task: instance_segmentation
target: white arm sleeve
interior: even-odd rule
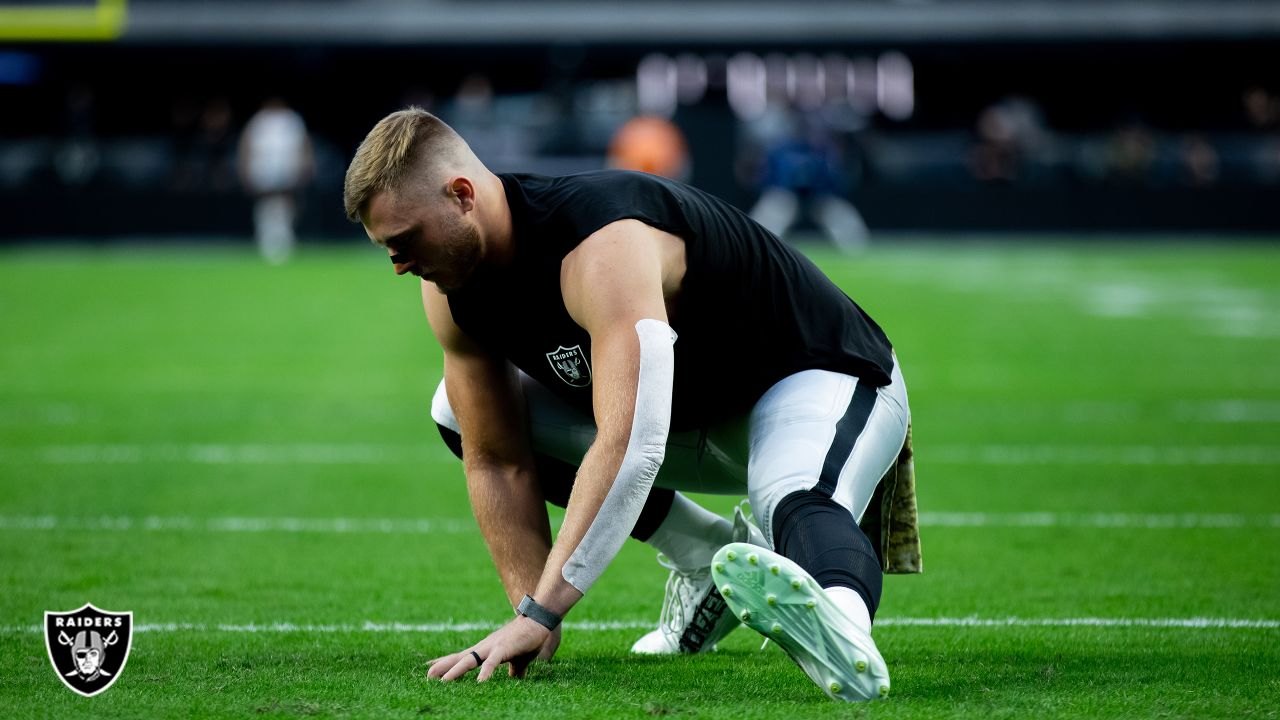
[[[638,519],[663,461],[670,423],[674,372],[674,343],[677,335],[666,323],[653,319],[641,319],[636,325],[640,348],[640,364],[635,409],[629,442],[617,475],[599,511],[576,549],[563,567],[562,577],[584,595],[617,554]]]

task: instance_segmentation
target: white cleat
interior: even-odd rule
[[[762,531],[747,517],[743,510],[744,501],[734,508],[732,542],[747,543],[765,548],[770,547]]]
[[[712,576],[732,614],[753,629],[782,647],[827,695],[837,700],[856,701],[880,699],[888,696],[890,684],[887,666],[870,635],[861,629],[831,601],[814,579],[794,562],[770,550],[741,543],[732,543],[719,550],[713,559]]]
[[[658,562],[671,571],[667,583],[658,629],[650,632],[635,642],[631,649],[632,653],[651,654],[699,653],[715,649],[716,644],[738,626],[740,621],[728,608],[712,576],[712,565],[690,572],[683,572],[659,554]],[[766,542],[762,532],[745,515],[740,506],[735,508],[732,535],[734,542],[750,543],[765,547]]]

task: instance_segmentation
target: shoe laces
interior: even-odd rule
[[[677,635],[683,633],[687,621],[686,608],[695,607],[699,600],[699,586],[705,583],[710,574],[710,567],[688,572],[682,570],[660,553],[658,559],[659,564],[671,571],[668,577],[664,593],[664,603],[660,614],[659,625],[664,631]]]

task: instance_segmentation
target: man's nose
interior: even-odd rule
[[[393,264],[395,274],[399,276],[404,274],[414,267],[414,261],[405,255],[398,253],[392,253],[389,258]]]

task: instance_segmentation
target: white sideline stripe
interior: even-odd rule
[[[0,448],[0,463],[31,462],[56,465],[99,464],[134,464],[171,462],[192,464],[305,465],[384,464],[416,460],[424,454],[425,445],[342,444],[324,443],[288,443],[280,444],[86,444],[36,446],[24,449]]]
[[[1200,617],[1182,618],[1032,618],[1010,617],[1005,618],[947,617],[931,618],[887,617],[877,620],[877,626],[918,627],[1092,627],[1115,628],[1210,629],[1280,629],[1280,620]],[[182,632],[339,634],[354,633],[430,634],[485,631],[499,628],[499,623],[484,622],[436,623],[366,622],[359,624],[298,624],[285,622],[238,624],[166,623],[138,624],[134,631],[162,633]],[[650,620],[600,622],[566,622],[565,626],[571,630],[591,632],[651,629],[655,624]],[[43,633],[42,625],[0,625],[0,633]]]
[[[44,515],[40,516],[0,516],[0,529],[28,530],[179,531],[237,532],[421,534],[477,532],[474,521],[458,519],[324,518],[218,517],[206,518],[149,516],[143,517],[109,516],[63,517]]]
[[[31,463],[53,465],[106,465],[164,463],[223,465],[382,465],[414,462],[430,454],[430,445],[296,443],[292,444],[101,444],[45,445],[22,448],[0,447],[0,464]],[[1280,465],[1280,445],[1208,445],[1194,446],[1150,445],[982,445],[942,444],[920,448],[917,454],[919,463],[994,465]]]
[[[929,463],[973,465],[1196,465],[1280,465],[1280,445],[1203,446],[1168,446],[1146,445],[1120,446],[1060,445],[942,445],[923,449],[917,455],[919,463]]]
[[[473,520],[453,518],[420,519],[365,518],[222,517],[200,518],[181,516],[95,516],[65,517],[49,515],[25,516],[0,516],[0,530],[148,531],[186,531],[262,533],[268,532],[333,534],[355,533],[376,534],[446,534],[479,533]],[[1171,513],[1163,514],[1026,512],[1022,513],[922,512],[919,519],[923,527],[969,527],[1040,528],[1063,527],[1117,529],[1214,528],[1280,528],[1280,514],[1211,514]]]
[[[1061,527],[1157,529],[1164,528],[1205,528],[1280,527],[1280,514],[1263,515],[1174,513],[1156,514],[1110,513],[1058,513],[1050,512],[994,513],[922,512],[919,516],[921,525],[927,527]]]

